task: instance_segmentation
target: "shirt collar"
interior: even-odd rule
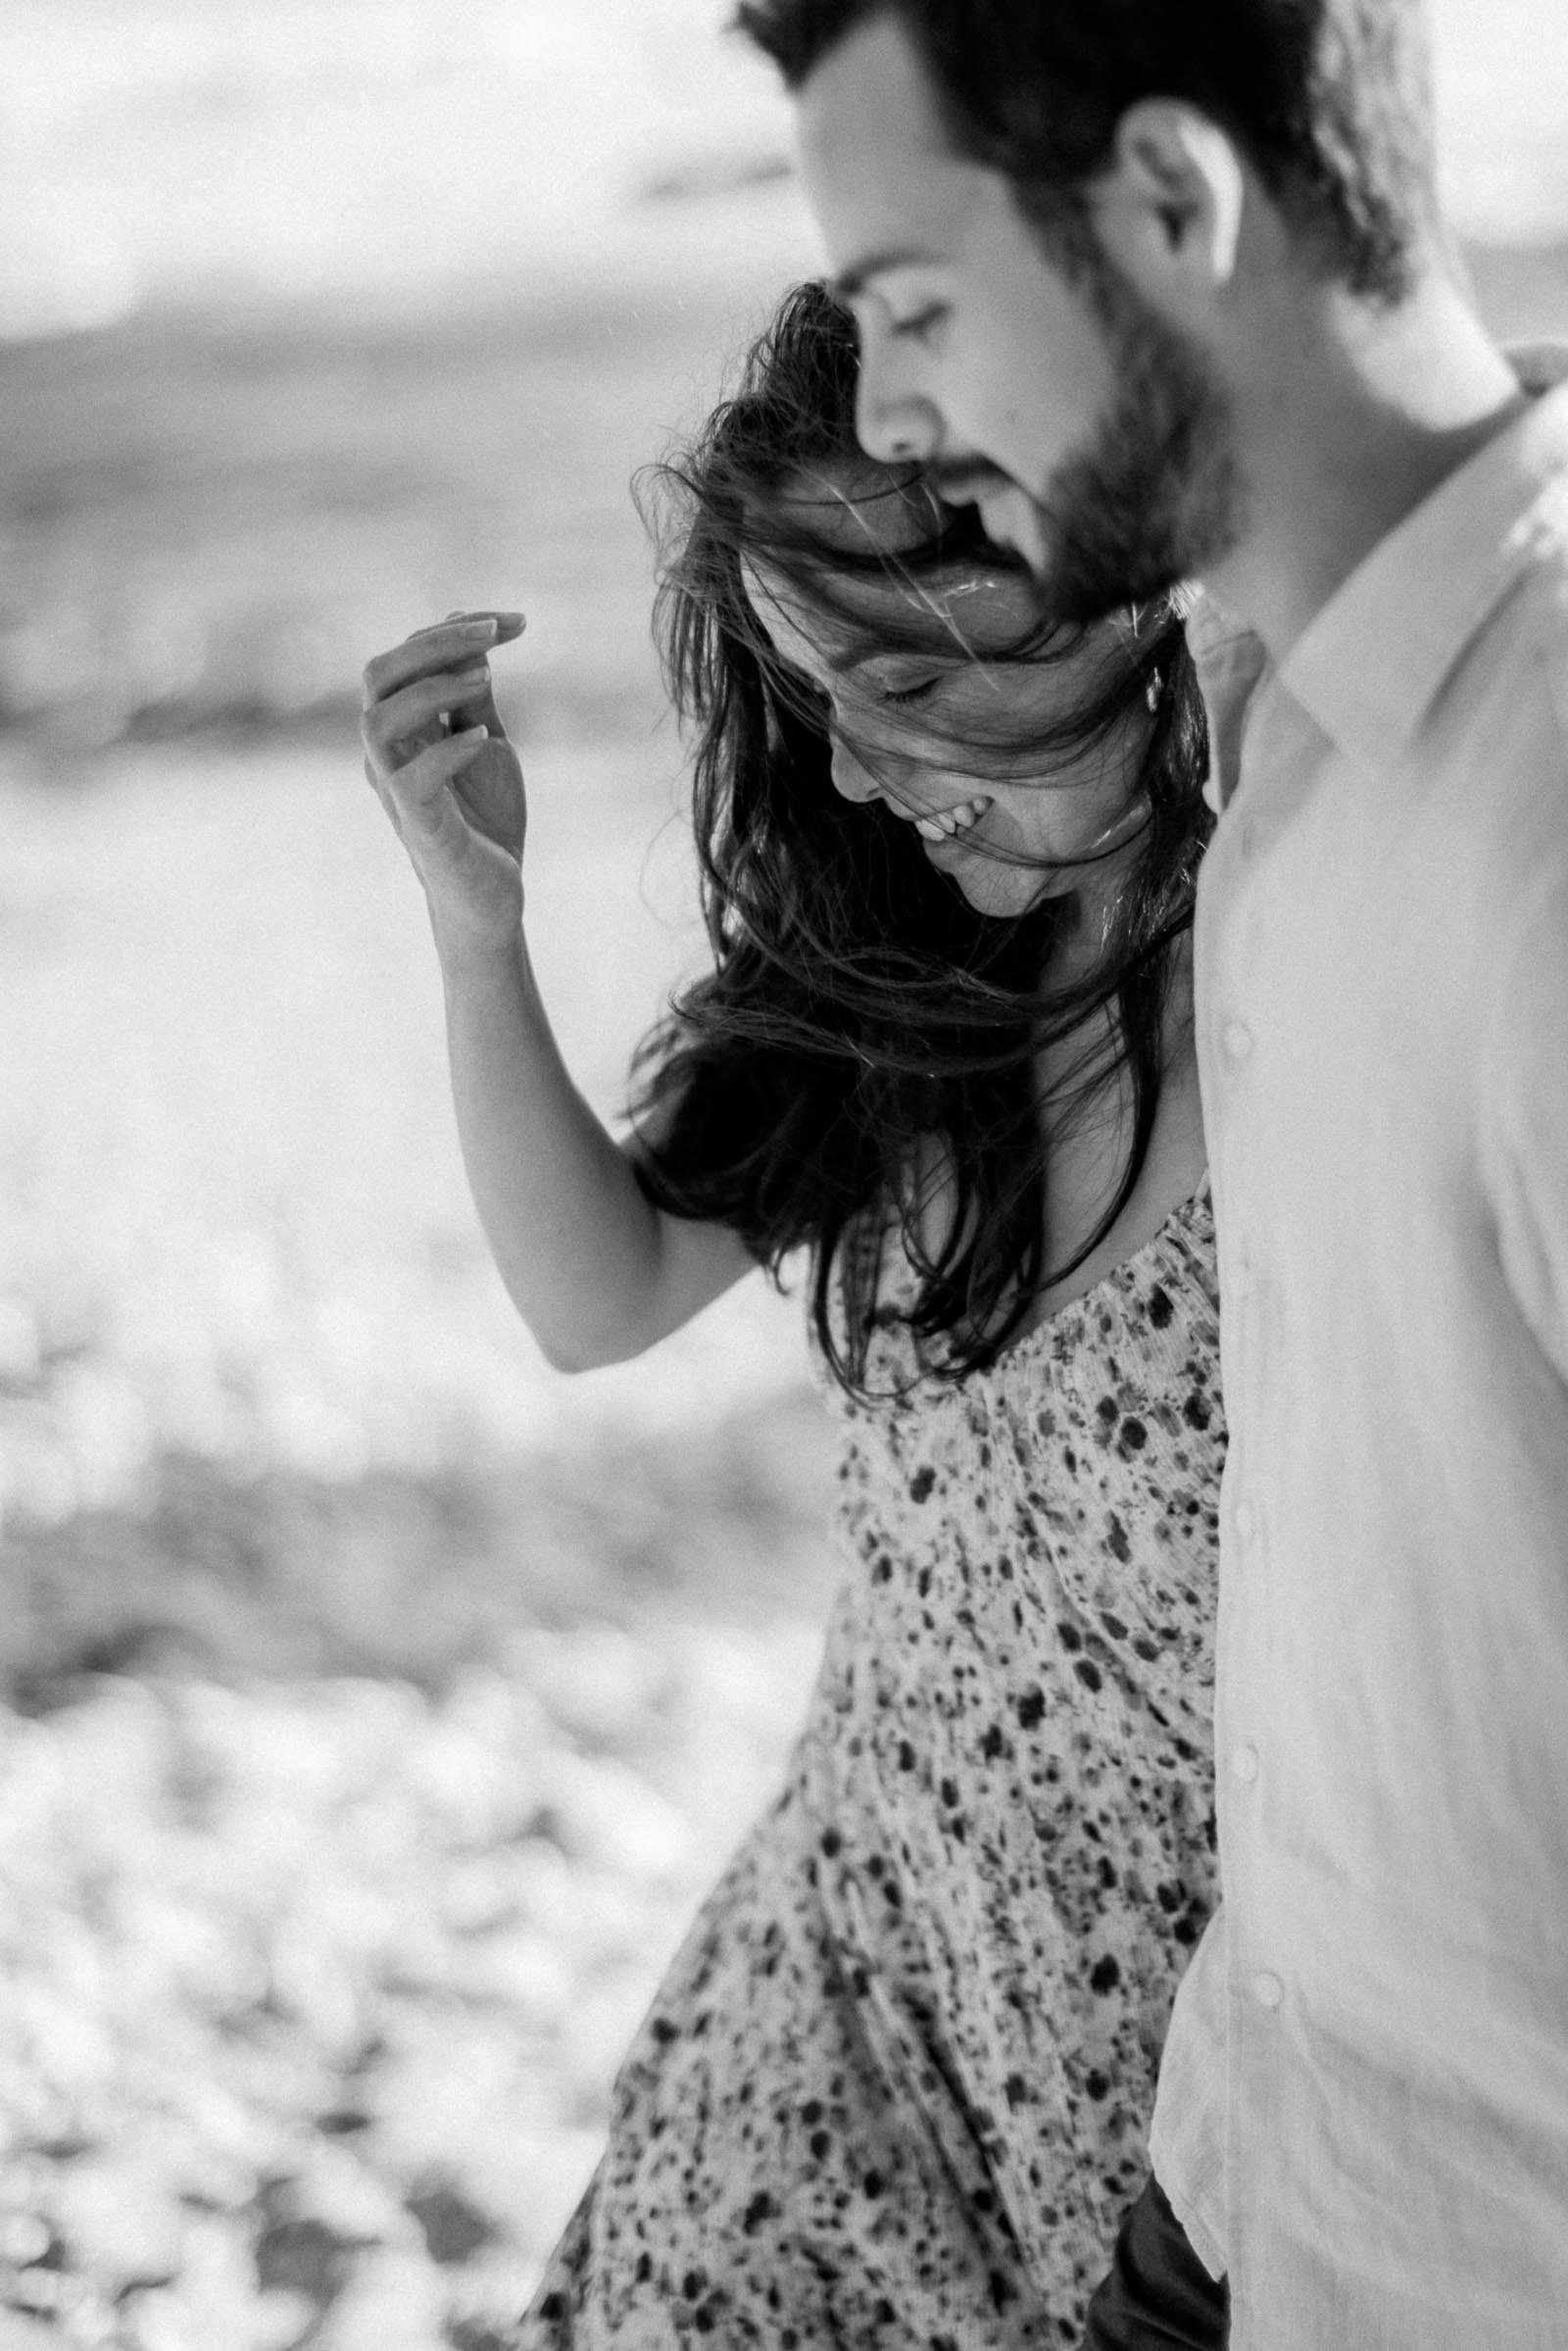
[[[1256,634],[1206,590],[1199,590],[1186,618],[1186,634],[1207,716],[1210,765],[1203,791],[1204,800],[1217,816],[1228,803],[1239,781],[1243,731],[1252,697],[1269,666],[1267,652]]]
[[[1366,767],[1387,767],[1403,752],[1460,655],[1531,562],[1544,536],[1568,537],[1568,349],[1543,346],[1509,355],[1523,384],[1540,395],[1382,540],[1321,610],[1278,667],[1281,682],[1334,743]]]

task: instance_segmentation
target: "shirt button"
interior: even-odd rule
[[[1259,2006],[1267,2011],[1278,2010],[1284,1995],[1284,1986],[1277,1975],[1264,1970],[1254,1978],[1253,1986],[1254,1996]]]
[[[1237,1062],[1245,1061],[1250,1055],[1253,1047],[1252,1033],[1244,1021],[1236,1019],[1227,1023],[1223,1032],[1223,1047],[1230,1059]]]
[[[1255,1508],[1250,1501],[1244,1498],[1237,1503],[1234,1514],[1234,1522],[1238,1533],[1244,1541],[1250,1541],[1255,1532],[1257,1521]]]
[[[1231,1297],[1238,1299],[1246,1297],[1250,1289],[1252,1277],[1250,1261],[1244,1256],[1240,1256],[1233,1262],[1229,1282]]]
[[[1233,1751],[1233,1771],[1238,1780],[1249,1785],[1256,1781],[1259,1771],[1259,1758],[1257,1750],[1251,1742],[1238,1742]]]

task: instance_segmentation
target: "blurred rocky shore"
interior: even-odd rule
[[[0,786],[0,2342],[211,2351],[211,2345],[482,2346],[520,2299],[590,2166],[614,2060],[697,1897],[772,1782],[809,1679],[830,1583],[826,1417],[805,1383],[797,1305],[754,1282],[648,1362],[569,1383],[542,1366],[496,1284],[465,1198],[445,1092],[437,984],[417,897],[347,740],[330,750],[142,747],[66,781],[14,758]],[[538,758],[532,926],[570,1053],[607,1111],[616,1102],[627,1046],[681,960],[679,831],[665,819],[669,754],[600,747]],[[648,861],[662,821],[673,864]]]
[[[807,1382],[798,1304],[754,1282],[647,1363],[572,1382],[547,1372],[498,1288],[466,1199],[447,1097],[437,980],[416,889],[357,766],[357,671],[369,651],[459,602],[520,602],[530,625],[501,684],[530,773],[529,931],[572,1066],[607,1115],[619,1108],[629,1049],[697,950],[678,744],[663,717],[647,628],[652,561],[625,481],[711,392],[745,294],[597,312],[582,303],[416,330],[406,321],[147,319],[0,350],[0,398],[23,430],[1,521],[10,580],[0,663],[0,2346],[481,2348],[519,2303],[592,2164],[612,2065],[699,1894],[772,1784],[808,1683],[828,1592],[829,1430]]]

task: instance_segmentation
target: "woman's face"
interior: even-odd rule
[[[1117,620],[1048,644],[1039,659],[1003,659],[1039,625],[1031,585],[1016,571],[975,568],[902,579],[832,573],[830,602],[810,602],[797,583],[760,563],[745,567],[748,598],[780,658],[828,702],[834,786],[847,800],[881,803],[915,828],[928,857],[982,914],[1017,915],[1047,898],[1079,894],[1087,909],[1107,905],[1131,861],[1145,811],[1137,795],[1137,769],[1149,727],[1140,697],[1133,715],[1082,742],[1073,720],[1134,666],[1135,649]],[[848,478],[835,485],[802,484],[813,534],[827,549],[896,557],[930,540],[934,514],[928,492],[898,493]]]

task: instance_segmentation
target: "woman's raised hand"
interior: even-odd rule
[[[521,860],[527,815],[522,772],[493,700],[488,656],[496,645],[515,638],[524,626],[521,613],[492,611],[454,614],[369,661],[364,672],[364,712],[361,728],[366,773],[392,820],[425,892],[438,947],[444,955],[479,952],[514,941],[522,911]]]

